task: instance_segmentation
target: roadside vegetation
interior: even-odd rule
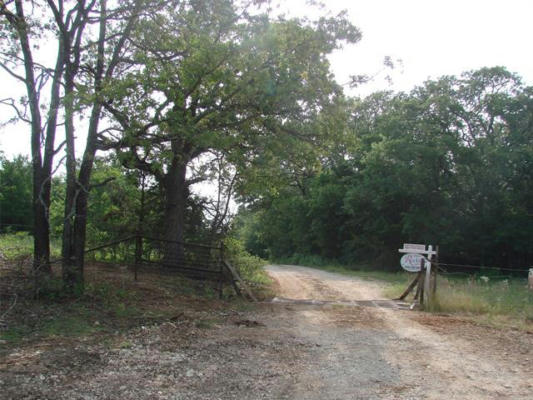
[[[113,341],[124,332],[136,327],[161,323],[180,316],[185,312],[203,311],[207,313],[193,322],[197,327],[206,328],[214,324],[211,311],[229,307],[246,307],[247,300],[238,297],[229,285],[225,286],[222,299],[220,299],[216,282],[192,280],[157,268],[141,270],[137,283],[133,279],[133,270],[122,263],[119,255],[112,260],[89,261],[85,269],[85,286],[83,291],[73,293],[64,289],[59,264],[53,263],[52,274],[36,285],[34,273],[31,262],[32,238],[26,231],[0,235],[0,333],[0,350],[5,346],[9,347],[42,340],[56,340],[98,337]],[[259,299],[271,297],[270,280],[263,269],[265,261],[246,252],[241,243],[229,238],[225,242],[228,259],[250,286]]]
[[[61,279],[55,279],[55,285],[49,284],[47,290],[40,293],[39,298],[24,296],[24,292],[19,294],[13,309],[3,315],[1,322],[0,337],[4,345],[10,346],[48,339],[79,338],[97,336],[111,338],[136,327],[161,323],[170,320],[186,311],[192,311],[212,307],[216,308],[223,307],[230,298],[219,302],[216,288],[213,284],[190,280],[177,276],[167,276],[156,271],[144,273],[138,282],[133,281],[131,272],[126,272],[115,266],[115,268],[95,266],[88,266],[87,285],[83,293],[75,297],[61,289]],[[17,282],[3,269],[2,281],[9,280],[12,284]],[[240,304],[241,300],[233,298],[236,305]],[[3,298],[7,302],[11,298]]]
[[[533,332],[533,291],[528,289],[526,278],[511,278],[513,277],[485,280],[486,276],[475,275],[470,277],[458,278],[447,278],[439,277],[437,293],[437,299],[434,308],[430,311],[450,313],[461,313],[475,316],[477,320],[496,326],[512,326]]]

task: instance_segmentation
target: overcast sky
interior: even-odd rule
[[[533,0],[353,0],[331,0],[326,2],[329,7],[348,10],[352,22],[362,30],[363,38],[359,43],[336,53],[331,59],[334,70],[340,82],[352,73],[373,73],[380,70],[383,58],[388,55],[403,60],[403,66],[393,72],[393,90],[409,90],[427,79],[452,74],[458,75],[462,72],[483,67],[502,65],[522,76],[527,84],[533,84],[533,54],[532,50],[533,32]],[[359,94],[366,94],[371,90],[389,88],[382,72],[381,78],[367,88],[362,87]]]
[[[355,95],[364,95],[379,89],[408,90],[428,79],[482,67],[501,65],[520,75],[528,85],[533,84],[533,54],[531,50],[533,37],[533,0],[338,0],[325,1],[328,8],[336,12],[347,8],[351,20],[363,33],[363,39],[355,45],[344,48],[331,56],[332,69],[340,83],[347,82],[350,74],[378,74],[373,82],[349,93]],[[0,149],[10,156],[19,153],[29,154],[29,128],[9,125],[0,129]],[[386,72],[380,72],[383,68],[382,61],[385,56],[391,56],[393,60],[401,59],[404,65],[398,65],[392,74],[393,86],[385,80]],[[298,16],[311,9],[305,6],[303,0],[288,0],[283,4]],[[0,107],[0,122],[7,118],[8,110]],[[4,88],[0,98],[6,97],[7,82],[2,82]],[[7,79],[5,74],[0,76],[3,81]]]

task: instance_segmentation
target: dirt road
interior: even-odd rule
[[[165,321],[147,322],[129,331],[77,339],[55,338],[24,344],[0,353],[0,399],[188,399],[296,399],[317,400],[390,399],[533,399],[533,335],[513,330],[497,330],[477,325],[464,319],[403,310],[382,297],[382,286],[378,283],[302,267],[288,266],[268,266],[267,271],[278,283],[278,298],[273,302],[255,305],[199,299],[173,303],[176,313]]]
[[[386,308],[387,302],[365,302],[373,306],[329,306],[294,309],[292,330],[303,339],[317,343],[317,347],[309,356],[309,365],[301,371],[295,384],[294,399],[420,399],[533,399],[533,351],[531,335],[512,337],[507,333],[476,326],[450,318],[429,316],[422,313]],[[269,274],[279,282],[281,297],[288,299],[301,300],[305,299],[346,301],[378,300],[383,298],[380,284],[313,269],[293,266],[269,266]]]

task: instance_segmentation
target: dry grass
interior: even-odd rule
[[[509,325],[528,330],[533,328],[533,291],[527,289],[527,279],[505,279],[484,281],[471,278],[465,279],[447,279],[440,277],[436,301],[432,311],[454,313],[463,313],[475,315],[478,319],[498,325]]]
[[[533,291],[527,289],[527,279],[510,278],[506,279],[489,278],[487,282],[475,276],[457,278],[449,278],[439,275],[438,280],[438,286],[436,302],[428,311],[439,313],[451,313],[471,316],[478,321],[494,326],[511,326],[523,330],[529,331],[533,330]],[[318,268],[351,276],[355,276],[367,279],[379,280],[385,283],[384,295],[389,298],[398,298],[415,275],[404,272],[390,272],[366,270],[356,270],[340,266],[322,266]]]

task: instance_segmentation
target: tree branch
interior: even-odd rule
[[[0,100],[0,104],[3,104],[9,106],[14,109],[17,115],[17,118],[24,122],[29,123],[31,123],[31,120],[26,117],[25,112],[23,113],[19,110],[15,103],[14,99],[10,98],[5,98],[7,99],[2,99]]]

